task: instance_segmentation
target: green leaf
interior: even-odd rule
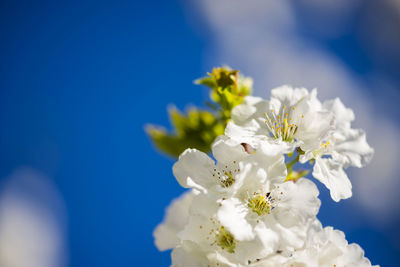
[[[231,117],[232,109],[243,101],[244,97],[252,93],[252,80],[239,74],[239,70],[233,70],[228,67],[221,67],[219,68],[214,68],[213,71],[206,76],[195,81],[196,84],[201,84],[210,88],[210,98],[212,102],[207,102],[206,105],[212,109],[212,112],[195,108],[190,109],[186,114],[181,113],[175,107],[169,110],[170,119],[173,127],[173,131],[169,132],[162,127],[150,125],[146,127],[146,131],[157,148],[169,155],[177,157],[187,148],[196,148],[205,152],[209,152],[211,148],[212,143],[216,137],[223,134],[226,126]]]
[[[161,127],[150,125],[145,128],[148,134],[157,148],[171,156],[177,157],[187,148],[195,148],[206,153],[210,151],[211,145],[215,138],[224,133],[225,125],[221,124],[211,112],[194,108],[190,109],[185,115],[175,108],[169,109],[169,114],[174,130],[173,132],[169,132]]]

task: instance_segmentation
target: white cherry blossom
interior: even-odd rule
[[[195,149],[186,149],[180,156],[178,162],[173,165],[173,172],[180,185],[186,188],[193,188],[207,194],[208,191],[223,192],[227,194],[233,193],[241,186],[243,179],[248,171],[248,167],[241,162],[248,154],[240,143],[229,143],[222,140],[217,140],[213,146],[213,150],[217,163],[206,154]]]
[[[366,140],[366,135],[362,129],[351,129],[351,123],[354,119],[354,114],[352,110],[345,107],[337,97],[336,99],[324,102],[323,108],[333,113],[335,117],[335,126],[334,131],[321,142],[320,148],[312,151],[308,151],[300,157],[300,162],[306,162],[311,159],[315,159],[315,163],[313,171],[313,176],[322,182],[330,191],[332,199],[336,201],[348,198],[352,196],[351,183],[344,169],[350,166],[354,166],[360,168],[366,165],[372,158],[374,151],[368,144]]]
[[[247,213],[246,209],[240,213],[232,212],[232,207],[222,206],[220,201],[216,201],[213,197],[208,194],[200,194],[194,198],[189,220],[184,229],[177,234],[182,242],[188,241],[196,243],[200,251],[205,255],[214,255],[216,252],[230,262],[245,264],[251,259],[262,258],[274,252],[278,244],[278,236],[274,231],[259,227],[253,228],[245,218]],[[221,215],[223,215],[223,221],[220,221]]]
[[[232,198],[221,201],[221,207],[217,214],[217,219],[225,224],[235,236],[238,231],[244,231],[244,226],[239,224],[238,216],[245,218],[246,226],[252,228],[254,233],[257,235],[256,229],[276,233],[276,235],[262,235],[265,240],[270,239],[278,241],[279,245],[275,246],[273,250],[269,251],[268,255],[279,250],[293,250],[303,246],[306,234],[309,224],[315,217],[319,209],[320,202],[317,197],[319,193],[315,185],[310,181],[306,179],[300,179],[296,182],[291,181],[278,183],[271,183],[270,186],[265,186],[253,191],[253,186],[248,187],[244,186],[243,191],[238,194],[238,198]]]
[[[272,90],[269,102],[256,97],[248,97],[232,111],[232,119],[225,130],[226,136],[219,136],[212,145],[212,156],[195,149],[186,149],[172,168],[179,185],[191,190],[169,205],[165,221],[154,230],[155,243],[160,250],[173,249],[171,257],[173,267],[222,266],[236,267],[249,266],[269,267],[276,266],[298,267],[303,266],[345,266],[371,266],[370,261],[364,257],[364,251],[356,244],[348,244],[343,233],[330,227],[323,228],[316,216],[320,208],[319,191],[313,182],[303,177],[307,171],[293,169],[300,163],[314,163],[312,174],[330,190],[331,196],[335,202],[352,196],[352,186],[344,168],[351,166],[362,167],[372,159],[373,150],[366,141],[365,133],[361,130],[351,128],[351,123],[354,119],[353,111],[345,107],[338,98],[322,103],[317,99],[316,89],[309,91],[305,89],[283,86]],[[285,156],[291,160],[285,164]]]
[[[313,176],[324,184],[330,190],[332,198],[335,202],[352,196],[351,184],[344,169],[350,166],[362,167],[372,159],[373,150],[366,141],[365,133],[360,129],[351,129],[351,123],[354,119],[354,114],[352,110],[345,107],[338,98],[321,103],[317,98],[316,88],[310,92],[303,88],[292,88],[288,86],[283,86],[272,90],[270,100],[266,101],[261,98],[247,97],[243,103],[235,108],[232,113],[233,122],[229,123],[226,129],[226,134],[241,142],[247,143],[256,149],[264,144],[275,145],[274,149],[283,154],[293,152],[296,147],[301,150],[300,162],[304,163],[315,158]]]
[[[330,151],[333,159],[341,164],[346,168],[350,166],[354,166],[360,168],[366,165],[372,158],[374,151],[368,144],[366,140],[366,135],[364,131],[360,129],[355,129],[351,128],[351,123],[354,119],[354,115],[351,109],[345,107],[339,98],[333,100],[324,102],[323,107],[327,110],[331,111],[336,117],[336,121],[335,130],[327,141],[332,143]]]
[[[157,226],[153,233],[155,239],[155,243],[158,249],[162,251],[176,247],[180,242],[177,233],[183,230],[189,219],[189,210],[192,204],[192,201],[195,194],[193,191],[188,191],[178,198],[172,201],[166,212],[165,218],[163,222]]]
[[[288,153],[293,151],[296,147],[300,147],[304,151],[310,151],[317,149],[322,140],[328,135],[333,128],[334,119],[332,113],[321,109],[321,104],[317,98],[317,93],[314,89],[310,94],[305,88],[294,88],[287,86],[282,86],[271,91],[271,97],[270,101],[263,100],[262,98],[246,97],[242,104],[234,108],[232,115],[233,122],[229,123],[225,131],[226,135],[243,142],[247,143],[256,148],[263,142],[267,142],[279,144],[282,153]]]
[[[356,244],[348,244],[343,231],[335,230],[331,227],[326,227],[321,230],[313,233],[309,235],[305,248],[294,253],[289,261],[285,266],[302,266],[319,267],[338,266],[351,267],[355,266],[364,267],[368,267],[372,266],[370,261],[364,257],[364,252],[360,246]]]

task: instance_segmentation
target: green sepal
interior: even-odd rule
[[[239,70],[233,70],[228,67],[221,67],[219,68],[214,68],[212,72],[207,74],[208,76],[199,79],[194,82],[197,84],[201,84],[206,86],[211,89],[210,94],[210,99],[216,103],[220,106],[220,114],[222,119],[229,120],[231,116],[231,112],[234,107],[240,104],[243,100],[245,96],[251,94],[252,90],[252,79],[239,75]]]

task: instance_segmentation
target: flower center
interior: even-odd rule
[[[271,136],[276,139],[280,138],[284,141],[291,142],[294,140],[294,136],[297,131],[298,127],[299,126],[295,123],[295,119],[291,116],[292,111],[294,111],[296,107],[292,107],[288,110],[284,105],[280,110],[279,114],[276,115],[274,110],[272,110],[268,113],[263,113],[266,117],[265,123],[266,123],[268,129]],[[300,117],[304,118],[304,114]]]
[[[232,161],[234,162],[230,166],[226,165],[221,168],[217,169],[218,168],[214,168],[214,171],[213,176],[217,178],[221,186],[226,188],[231,186],[235,181],[234,175],[241,171],[240,170],[236,161]]]
[[[269,191],[266,195],[260,194],[256,194],[251,197],[248,198],[248,206],[252,211],[256,213],[260,216],[271,213],[272,209],[274,209],[273,203],[274,201]]]
[[[332,145],[330,141],[325,141],[327,142],[322,142],[319,149],[317,149],[312,152],[314,157],[321,156],[328,152]]]
[[[209,235],[205,238],[208,240],[212,239],[213,243],[209,244],[212,246],[215,245],[219,246],[222,250],[226,251],[229,253],[235,253],[236,243],[236,241],[233,235],[217,220],[213,219],[215,218],[210,217],[209,219],[214,226],[209,230],[207,230],[208,234]],[[202,225],[200,225],[200,229],[203,229]]]
[[[234,253],[235,251],[236,246],[236,242],[233,235],[227,230],[226,230],[224,226],[221,226],[219,230],[216,231],[216,244],[224,250],[225,250],[230,253]]]

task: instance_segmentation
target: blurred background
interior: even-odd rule
[[[0,6],[0,267],[133,266],[169,266],[170,252],[158,252],[154,245],[152,231],[162,220],[166,206],[183,191],[173,177],[171,168],[174,161],[155,151],[144,131],[146,122],[169,126],[166,109],[171,102],[182,110],[190,104],[201,106],[208,96],[208,90],[192,84],[192,80],[202,76],[213,67],[227,64],[254,78],[255,95],[268,97],[271,88],[284,84],[319,89],[319,97],[323,100],[337,96],[356,113],[355,127],[365,128],[369,142],[376,152],[373,162],[366,168],[349,170],[353,186],[353,198],[336,203],[331,200],[326,189],[320,186],[322,203],[319,219],[326,225],[331,225],[345,232],[348,240],[360,244],[373,264],[397,267],[400,250],[400,193],[400,165],[397,156],[399,150],[400,52],[400,2],[396,0],[251,0],[98,1],[2,1]]]

